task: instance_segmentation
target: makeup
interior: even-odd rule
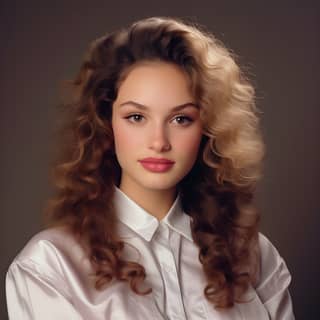
[[[154,172],[165,172],[169,170],[174,165],[174,161],[172,161],[168,159],[160,158],[162,159],[156,158],[146,158],[138,161],[143,165],[143,167],[149,171]]]

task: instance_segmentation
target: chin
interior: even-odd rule
[[[177,185],[175,184],[166,184],[162,183],[164,184],[158,183],[151,183],[149,184],[144,184],[144,188],[151,190],[158,191],[162,191],[174,188]]]
[[[156,178],[149,181],[144,181],[143,185],[146,189],[150,189],[157,190],[161,191],[170,189],[175,188],[181,179],[166,179],[163,177],[156,177]]]

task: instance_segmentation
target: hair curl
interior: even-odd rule
[[[112,103],[116,98],[119,85],[133,65],[140,61],[162,61],[176,64],[189,75],[192,85],[192,90],[198,104],[203,125],[203,135],[197,159],[192,169],[178,184],[184,211],[191,216],[191,228],[194,241],[199,248],[199,258],[208,282],[204,290],[205,297],[217,308],[230,308],[236,302],[241,302],[241,297],[250,284],[255,284],[259,271],[258,227],[259,215],[254,200],[256,184],[261,175],[264,150],[254,98],[254,90],[239,68],[231,54],[213,35],[198,25],[175,18],[154,17],[135,22],[130,27],[105,35],[92,43],[86,55],[76,78],[71,82],[72,94],[71,102],[64,104],[66,121],[59,145],[59,151],[54,168],[55,196],[49,201],[46,211],[49,225],[64,225],[79,239],[86,249],[95,272],[95,286],[97,290],[111,283],[112,279],[127,281],[134,292],[142,295],[150,293],[152,288],[140,293],[138,287],[146,277],[145,268],[136,262],[126,261],[122,255],[124,243],[115,232],[116,214],[113,203],[114,185],[118,185],[121,171],[115,155],[111,123]]]

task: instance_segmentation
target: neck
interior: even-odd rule
[[[123,192],[130,198],[134,201],[141,207],[159,220],[163,219],[171,207],[176,198],[177,194],[175,187],[170,189],[163,190],[159,190],[140,188],[136,186],[132,188],[123,183],[120,183],[119,189]]]

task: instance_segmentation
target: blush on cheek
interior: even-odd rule
[[[198,132],[193,133],[195,134],[191,134],[186,137],[184,137],[183,142],[183,147],[187,150],[195,150],[199,147],[202,135]]]
[[[115,142],[119,145],[120,145],[124,144],[129,143],[128,133],[127,133],[125,128],[118,124],[118,125],[116,124],[114,128],[114,136]]]
[[[188,139],[190,140],[185,140],[189,142],[190,143],[186,143],[185,146],[186,153],[187,153],[190,160],[195,161],[195,160],[197,157],[199,150],[201,139],[201,137],[193,136],[193,138]]]
[[[114,138],[115,150],[118,157],[124,160],[128,160],[135,156],[136,153],[138,149],[142,147],[141,139],[139,139],[139,135],[137,135],[137,132],[133,132],[126,127],[120,126],[116,126],[114,129]]]

